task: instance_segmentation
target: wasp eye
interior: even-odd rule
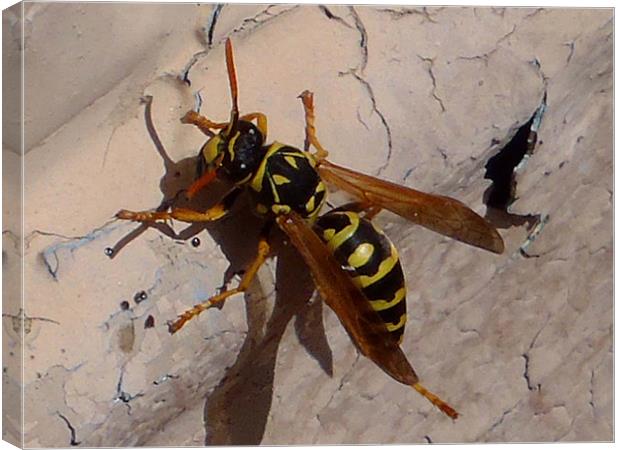
[[[201,149],[201,152],[208,166],[213,165],[222,152],[226,144],[222,137],[218,135],[210,139],[205,143]]]

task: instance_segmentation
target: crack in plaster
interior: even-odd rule
[[[211,47],[213,43],[213,34],[220,14],[225,5],[225,4],[221,3],[217,3],[214,7],[208,21],[206,26],[203,28],[204,36],[206,37],[205,44],[209,47]]]
[[[517,30],[517,25],[513,24],[513,29],[498,39],[492,49],[486,52],[480,54],[474,55],[461,55],[456,57],[457,60],[469,60],[471,61],[480,60],[484,61],[485,67],[488,67],[488,61],[491,55],[498,51],[501,44],[511,36]]]
[[[331,395],[327,402],[325,404],[319,411],[316,415],[316,417],[320,424],[323,429],[324,427],[320,417],[322,412],[330,405],[334,398],[337,393],[341,391],[344,385],[352,375],[360,359],[361,354],[358,351],[356,358],[351,367],[342,377],[338,386]]]
[[[107,141],[103,156],[102,161],[101,169],[103,170],[105,167],[106,162],[112,140],[115,134],[118,129],[123,124],[115,124],[113,128]]]
[[[51,276],[54,281],[58,281],[57,273],[59,268],[60,263],[56,252],[52,252],[52,256],[54,261],[50,261],[49,257],[43,256],[43,262],[45,266],[47,271]]]
[[[69,404],[67,400],[67,384],[68,378],[66,374],[77,372],[77,371],[88,363],[87,359],[78,363],[72,367],[67,367],[61,364],[55,364],[50,367],[42,374],[37,373],[37,379],[39,380],[52,375],[49,373],[57,369],[66,372],[65,376],[62,378],[61,385],[61,391],[65,393],[61,398],[64,406],[67,410],[71,411],[76,417],[80,417],[80,414],[71,406]]]
[[[544,8],[537,8],[536,10],[530,13],[529,13],[523,17],[523,20],[528,19],[537,15],[543,11],[544,11]]]
[[[354,28],[353,27],[341,17],[336,15],[328,8],[324,5],[320,5],[319,8],[327,18],[331,20],[335,20],[337,22],[350,29]]]
[[[121,402],[126,405],[127,409],[127,414],[130,415],[132,414],[132,408],[130,404],[131,401],[137,398],[142,397],[145,395],[143,392],[139,392],[133,396],[122,389],[122,385],[125,368],[123,365],[121,368],[119,379],[116,388],[116,395],[114,398],[114,402]]]
[[[529,373],[530,367],[530,357],[529,353],[533,348],[539,336],[543,330],[549,322],[551,315],[548,313],[547,318],[542,326],[536,333],[530,343],[527,350],[520,355],[525,361],[525,366],[523,374],[523,378],[525,379],[527,387],[529,391],[540,390],[541,388],[541,383],[539,383],[535,386],[532,385]]]
[[[94,229],[86,235],[80,236],[69,236],[53,232],[49,232],[40,230],[35,230],[27,235],[24,241],[26,250],[28,249],[33,239],[37,236],[48,236],[60,238],[66,241],[54,244],[52,244],[39,253],[48,272],[54,281],[58,281],[58,273],[60,266],[60,262],[57,252],[62,249],[68,249],[71,254],[83,246],[100,238],[101,236],[110,234],[110,233],[123,225],[108,226],[117,219],[113,219],[108,221],[101,226]]]
[[[594,376],[596,371],[598,371],[599,367],[605,363],[604,359],[597,364],[593,370],[591,370],[589,384],[589,389],[590,399],[587,401],[590,406],[592,411],[592,415],[596,415],[596,411],[597,409],[594,403]],[[609,352],[613,354],[613,350],[610,348]],[[609,334],[614,334],[610,329]],[[571,428],[572,430],[572,425]]]
[[[499,426],[504,422],[505,418],[515,410],[521,402],[521,400],[517,401],[513,406],[508,409],[503,411],[501,416],[493,423],[491,425],[488,430],[484,431],[480,435],[474,440],[479,441],[481,436],[492,432]]]
[[[191,82],[189,76],[189,72],[198,61],[202,58],[209,54],[210,49],[206,49],[208,50],[203,50],[193,54],[189,61],[188,61],[184,67],[180,72],[177,78],[189,86],[191,86]]]
[[[65,235],[61,233],[36,229],[29,233],[24,239],[25,249],[29,248],[31,243],[37,235],[56,237],[70,241],[75,241],[84,240],[91,241],[97,238],[96,234],[106,232],[103,234],[107,234],[119,227],[112,227],[109,231],[104,229],[118,220],[114,218],[107,221],[102,225],[94,229],[85,235],[73,236],[69,235]]]
[[[80,444],[80,443],[77,439],[76,434],[76,430],[72,425],[68,418],[58,411],[55,413],[64,421],[68,428],[70,432],[70,445],[72,446],[76,446]]]
[[[569,64],[573,56],[575,49],[575,42],[577,38],[576,38],[572,40],[564,43],[563,46],[565,46],[569,47],[569,54],[567,55],[566,64],[567,65]]]
[[[180,376],[172,374],[166,373],[158,378],[152,382],[153,385],[158,386],[162,384],[167,382],[172,379],[176,379],[180,378]]]
[[[436,150],[441,156],[446,163],[447,164],[448,155],[446,152],[446,150],[438,146],[435,147]]]
[[[527,386],[530,391],[532,391],[536,389],[540,389],[540,385],[536,388],[531,385],[531,381],[529,375],[529,365],[530,359],[528,354],[526,353],[525,353],[521,355],[525,360],[525,369],[523,375],[526,381]]]
[[[549,221],[550,217],[548,214],[544,215],[539,214],[537,215],[529,215],[535,218],[537,217],[534,228],[531,230],[526,239],[521,245],[518,250],[520,255],[525,258],[539,257],[547,254],[551,252],[552,250],[535,254],[531,254],[527,252],[527,250],[531,244],[535,241],[542,232],[542,231],[545,226]],[[563,258],[556,258],[560,260]]]
[[[390,162],[392,155],[393,149],[392,132],[385,116],[378,107],[376,97],[370,83],[360,75],[364,70],[368,62],[368,35],[364,24],[354,7],[352,5],[349,9],[355,21],[355,25],[360,35],[360,44],[362,56],[360,64],[358,66],[343,72],[338,72],[338,76],[351,75],[364,87],[368,95],[372,105],[372,112],[378,116],[385,130],[387,139],[388,148],[385,162],[376,170],[375,175],[378,176],[386,169]],[[359,118],[359,110],[358,112],[358,120]]]
[[[407,16],[416,15],[422,16],[423,19],[421,23],[424,23],[425,20],[432,23],[437,24],[438,22],[433,18],[429,12],[427,7],[420,8],[400,8],[402,9],[384,8],[379,9],[376,11],[383,13],[388,13],[391,17],[392,20],[399,20]],[[437,13],[444,9],[443,6],[439,8],[434,8]]]
[[[379,118],[382,123],[386,133],[388,148],[386,159],[384,163],[378,168],[375,175],[379,175],[386,169],[390,162],[392,155],[393,149],[392,134],[391,129],[385,117],[381,111],[377,106],[376,98],[374,92],[370,83],[359,75],[356,71],[356,69],[351,69],[346,72],[340,72],[338,76],[350,75],[354,77],[365,89],[372,103],[372,110]]]
[[[207,56],[210,52],[213,45],[213,33],[221,11],[225,7],[221,4],[217,4],[214,9],[207,25],[203,30],[207,30],[207,37],[206,42],[208,48],[195,53],[180,72],[178,78],[189,86],[191,83],[189,73],[199,60]],[[299,4],[274,14],[269,10],[280,5],[271,5],[261,11],[252,17],[244,19],[240,25],[233,29],[231,33],[222,39],[220,43],[233,34],[245,31],[252,31],[276,18],[293,10],[299,7]],[[253,24],[253,26],[248,28],[247,24]]]
[[[545,94],[547,90],[548,81],[552,78],[546,75],[542,68],[542,66],[540,60],[536,57],[534,57],[534,59],[530,61],[530,65],[531,63],[536,69],[543,82],[543,83],[545,90]],[[563,119],[566,120],[566,117]]]
[[[353,18],[355,22],[355,26],[358,31],[360,35],[360,46],[362,54],[362,62],[358,69],[361,73],[364,71],[367,65],[368,61],[368,49],[367,45],[368,41],[368,35],[365,27],[360,17],[357,12],[352,5],[349,9]]]
[[[507,33],[497,40],[496,44],[496,48],[497,47],[506,40],[513,34],[514,34],[517,28],[517,24],[513,24],[513,26],[512,30]]]
[[[433,88],[432,89],[431,94],[438,103],[441,109],[441,113],[446,113],[446,109],[441,98],[437,94],[437,81],[434,72],[433,73],[434,58],[424,57],[418,54],[417,56],[425,63],[427,64],[427,71],[431,79]]]
[[[594,379],[594,370],[591,370],[591,374],[590,378],[589,389],[590,398],[588,402],[592,410],[593,415],[595,414],[595,410],[596,410],[594,403],[594,395],[593,391]]]
[[[1,317],[6,317],[11,318],[12,322],[12,328],[16,333],[21,335],[21,331],[23,328],[24,334],[29,334],[32,328],[32,322],[36,320],[41,321],[48,322],[60,325],[60,322],[49,318],[43,317],[30,317],[26,315],[24,309],[20,308],[19,312],[16,314],[3,313]]]
[[[356,112],[356,115],[359,123],[360,123],[365,127],[367,131],[370,131],[370,129],[366,123],[363,120],[361,116],[359,108],[358,108]]]
[[[403,183],[404,182],[412,175],[416,168],[417,167],[411,167],[406,170],[402,178]]]
[[[300,7],[300,5],[295,5],[274,14],[270,13],[270,9],[278,7],[283,5],[271,5],[262,11],[261,11],[254,16],[243,20],[240,26],[234,29],[231,34],[233,34],[244,31],[248,31],[251,32],[271,21]],[[252,25],[248,29],[247,27],[248,23]]]
[[[107,406],[104,408],[107,409],[107,413],[101,420],[96,422],[92,422],[91,425],[94,425],[98,427],[106,423],[113,417],[114,413],[114,408],[107,408]],[[178,410],[175,410],[162,420],[162,423],[167,423],[171,422],[185,412],[187,408],[183,407]],[[131,407],[128,403],[123,402],[127,407],[128,415],[131,415]],[[96,402],[98,408],[99,406],[104,409],[103,405],[107,405],[107,402]],[[139,396],[145,395],[140,393],[130,398],[133,399]],[[117,399],[114,403],[118,403],[122,400]],[[66,398],[65,401],[66,404]]]

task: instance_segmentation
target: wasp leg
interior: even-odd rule
[[[186,194],[187,198],[191,199],[201,190],[209,184],[215,179],[216,175],[216,170],[210,170],[202,175],[202,176],[191,184],[187,189]]]
[[[314,114],[313,93],[307,90],[306,90],[299,95],[304,106],[306,125],[305,129],[306,135],[304,148],[307,152],[311,144],[317,150],[314,155],[319,161],[328,157],[328,151],[323,148],[316,136],[316,129],[314,123],[315,118]]]
[[[223,129],[228,126],[228,122],[224,123],[219,123],[212,121],[204,116],[201,115],[195,111],[190,110],[181,118],[181,122],[185,124],[191,124],[196,126],[204,133],[209,136],[213,136],[212,129]]]
[[[255,277],[259,269],[268,257],[270,250],[270,246],[268,242],[266,233],[262,233],[258,246],[258,251],[256,257],[244,274],[239,284],[236,288],[222,292],[212,297],[205,301],[194,306],[183,313],[174,321],[169,324],[169,332],[173,334],[183,327],[186,322],[197,316],[205,310],[218,305],[230,296],[246,291]]]
[[[267,118],[265,114],[258,112],[247,114],[241,117],[240,120],[250,121],[255,120],[257,121],[257,127],[266,140],[268,129],[267,122]]]
[[[235,187],[228,193],[224,197],[220,202],[203,212],[193,210],[186,208],[173,208],[169,211],[141,211],[137,212],[125,210],[119,211],[116,215],[117,219],[128,220],[138,222],[149,222],[164,221],[173,219],[189,223],[217,221],[228,214],[233,204],[237,197],[242,191],[240,187]]]
[[[412,385],[414,389],[426,398],[434,405],[443,412],[447,415],[454,420],[458,418],[459,414],[457,411],[436,395],[424,388],[420,383],[416,383]]]

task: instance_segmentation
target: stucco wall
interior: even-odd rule
[[[25,195],[25,309],[31,329],[24,336],[26,446],[68,446],[72,440],[88,446],[216,444],[296,444],[612,440],[612,10],[545,9],[270,6],[226,6],[215,16],[212,5],[49,4],[31,4],[26,12]],[[259,223],[242,204],[230,220],[188,230],[201,240],[198,247],[152,228],[136,233],[137,225],[113,220],[118,209],[152,209],[192,181],[196,153],[204,138],[199,131],[178,121],[201,90],[203,113],[220,121],[228,117],[229,100],[223,52],[225,37],[233,38],[243,112],[262,111],[268,115],[271,140],[303,145],[303,111],[297,95],[307,88],[315,93],[318,134],[334,162],[423,190],[456,197],[484,215],[485,164],[539,108],[546,90],[547,105],[534,154],[518,178],[512,214],[550,216],[524,257],[519,250],[529,233],[516,216],[495,218],[508,250],[499,257],[438,236],[385,212],[376,218],[399,247],[408,282],[409,321],[402,346],[426,386],[451,403],[463,415],[454,423],[413,391],[395,382],[357,352],[332,312],[313,296],[310,277],[294,251],[276,240],[276,253],[247,294],[228,301],[221,310],[209,310],[174,336],[167,334],[166,321],[212,293],[253,257]],[[11,317],[4,317],[4,392],[17,392],[20,336]],[[146,129],[142,96],[153,95],[152,117],[166,153],[159,154]],[[14,274],[19,260],[7,237],[16,229],[5,229],[3,276]],[[18,171],[19,139],[5,134],[4,165]],[[217,186],[195,200],[204,207],[217,196]],[[16,315],[19,307],[13,300],[3,312]],[[112,259],[103,252],[108,247],[119,249]],[[144,327],[150,315],[156,326]]]

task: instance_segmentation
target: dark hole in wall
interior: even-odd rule
[[[532,124],[534,120],[534,115],[532,118],[519,128],[514,137],[494,156],[489,159],[485,167],[486,171],[485,178],[493,180],[493,184],[486,193],[485,203],[490,207],[503,210],[505,211],[515,199],[516,189],[516,183],[514,170],[528,152]]]
[[[510,141],[495,155],[487,160],[485,178],[494,181],[484,195],[484,202],[489,207],[487,211],[487,218],[499,228],[507,228],[526,224],[530,229],[539,221],[539,215],[529,214],[523,215],[513,214],[508,211],[510,206],[517,198],[517,171],[523,171],[528,159],[533,154],[537,144],[538,132],[547,103],[547,96],[546,91],[539,106],[533,114],[517,131]],[[497,140],[493,144],[498,144]]]
[[[521,125],[510,141],[495,155],[487,160],[485,178],[493,181],[492,185],[485,193],[484,201],[488,206],[505,212],[516,198],[516,170],[520,164],[527,162],[523,160],[533,154],[537,144],[538,132],[546,106],[547,96],[546,91],[539,106],[528,121]]]

